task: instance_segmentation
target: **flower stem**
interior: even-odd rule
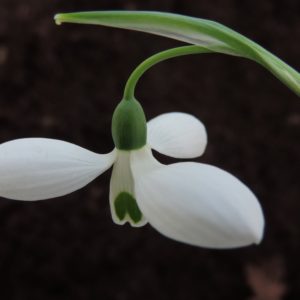
[[[123,99],[126,100],[130,100],[134,99],[135,89],[137,83],[142,75],[149,69],[153,66],[160,62],[164,61],[168,59],[186,55],[205,53],[212,53],[213,51],[207,48],[199,46],[183,46],[181,47],[173,48],[158,53],[150,57],[141,63],[131,74],[125,86],[124,94]]]

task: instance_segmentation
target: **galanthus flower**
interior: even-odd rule
[[[112,132],[115,148],[109,154],[98,154],[64,141],[44,138],[28,138],[13,140],[0,145],[0,196],[11,199],[32,201],[60,197],[82,188],[113,165],[110,187],[110,205],[113,221],[121,225],[127,222],[134,227],[142,226],[148,223],[165,236],[188,244],[213,248],[233,248],[260,242],[263,234],[264,220],[260,205],[255,196],[240,180],[225,171],[211,165],[193,162],[182,162],[166,165],[157,161],[152,154],[152,149],[169,156],[181,159],[194,158],[203,154],[207,141],[206,130],[202,123],[192,115],[176,112],[163,114],[146,123],[144,112],[138,101],[123,99],[114,112],[112,123]]]

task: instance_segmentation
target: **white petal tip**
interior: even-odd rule
[[[113,222],[117,225],[125,225],[127,223],[132,227],[137,228],[145,226],[147,223],[147,222],[144,218],[140,221],[136,223],[137,222],[132,221],[129,217],[128,219],[127,217],[122,220],[120,220],[117,218],[113,216],[112,217]]]
[[[259,245],[262,241],[264,236],[264,221],[262,221],[262,225],[257,229],[259,230],[253,231],[252,238],[253,236],[253,242],[255,245]]]

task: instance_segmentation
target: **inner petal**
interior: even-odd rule
[[[110,185],[110,204],[111,212],[113,220],[116,224],[122,225],[128,222],[131,226],[136,227],[144,226],[147,222],[140,210],[135,199],[134,186],[134,182],[130,166],[130,159],[131,151],[127,151],[117,150],[117,158],[114,165],[111,178]]]

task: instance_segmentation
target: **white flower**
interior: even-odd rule
[[[189,114],[181,113],[167,113],[159,116],[147,123],[147,143],[143,147],[133,150],[121,150],[116,148],[108,154],[97,154],[70,143],[58,140],[41,138],[29,138],[13,140],[0,145],[0,196],[18,200],[40,200],[62,196],[82,188],[114,164],[110,187],[110,203],[113,220],[120,225],[127,222],[136,227],[144,225],[148,222],[161,233],[173,239],[193,245],[214,248],[232,248],[260,242],[263,232],[264,220],[261,208],[254,194],[241,182],[229,173],[210,165],[192,162],[184,162],[167,165],[160,164],[152,155],[151,148],[163,154],[177,158],[196,158],[204,152],[207,140],[205,128],[199,120]]]

